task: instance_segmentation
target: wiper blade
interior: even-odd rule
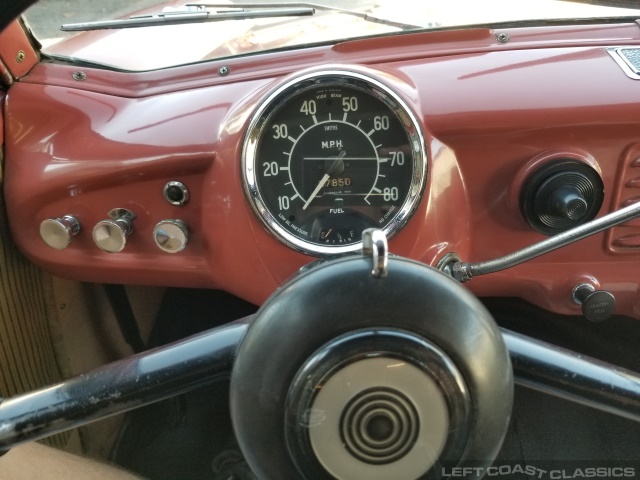
[[[231,20],[237,20],[299,16],[310,16],[315,14],[315,9],[308,7],[278,8],[270,8],[252,7],[244,5],[240,8],[235,8],[231,4],[210,7],[198,4],[196,9],[190,9],[182,11],[162,12],[156,14],[135,16],[124,19],[68,24],[64,24],[59,28],[63,31],[86,31],[106,29],[113,29],[134,28],[165,25],[175,25],[195,23],[216,22]],[[210,10],[210,8],[224,8],[224,10]],[[188,8],[196,5],[187,5]]]
[[[365,13],[316,3],[304,2],[287,3],[287,6],[293,8],[306,8],[348,15],[357,17],[369,22],[378,23],[402,29],[402,30],[421,29],[425,27],[411,24],[402,22],[398,22],[375,16]],[[282,8],[282,4],[276,3],[243,3],[241,5],[246,8],[262,8],[275,9]],[[229,5],[218,4],[196,3],[185,5],[188,7],[221,8]]]
[[[610,7],[619,8],[638,9],[639,4],[637,0],[560,0],[566,2],[588,4],[596,6]]]

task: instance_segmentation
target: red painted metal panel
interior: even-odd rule
[[[511,30],[512,46],[496,46],[487,31],[410,35],[381,40],[361,40],[342,45],[233,60],[231,76],[217,77],[217,64],[180,67],[164,71],[133,74],[86,69],[87,81],[71,80],[71,67],[53,64],[41,65],[9,91],[7,109],[6,189],[12,230],[19,247],[36,263],[59,275],[90,281],[218,287],[258,304],[310,258],[291,250],[270,236],[249,208],[243,192],[240,169],[241,147],[249,118],[260,100],[288,74],[319,60],[355,63],[399,92],[423,123],[429,155],[429,175],[423,201],[408,225],[389,243],[392,251],[433,265],[447,251],[457,251],[465,260],[480,261],[509,253],[544,238],[524,223],[516,202],[526,172],[537,158],[570,152],[593,164],[602,174],[606,191],[602,215],[615,206],[617,171],[627,160],[627,147],[637,142],[640,120],[639,83],[627,77],[604,50],[616,37],[631,43],[640,41],[637,25]],[[612,255],[602,233],[513,269],[473,279],[467,286],[481,296],[518,296],[555,312],[578,313],[570,290],[583,279],[592,277],[617,296],[620,312],[639,316],[636,285],[640,254]],[[89,232],[114,207],[126,207],[138,214],[129,244],[121,254],[105,254],[94,246]],[[46,247],[37,234],[41,220],[66,214],[76,214],[85,229],[68,249],[58,252]],[[183,218],[189,225],[193,240],[183,252],[173,255],[163,253],[152,243],[151,230],[163,218]],[[172,206],[162,199],[162,186],[169,180],[181,180],[189,186],[193,198],[185,208]],[[593,46],[577,47],[585,36]],[[436,39],[433,50],[424,46],[428,39]]]
[[[15,20],[0,33],[0,59],[15,79],[21,78],[29,72],[39,60],[38,54],[33,48],[19,20]]]

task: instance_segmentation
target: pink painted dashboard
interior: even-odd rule
[[[634,200],[640,193],[633,180],[640,175],[640,81],[630,78],[606,50],[610,47],[640,44],[640,26],[631,24],[509,29],[497,32],[486,29],[425,33],[352,41],[331,46],[269,53],[150,72],[128,73],[43,61],[10,89],[5,102],[5,188],[12,233],[20,249],[35,263],[56,275],[81,281],[219,288],[259,304],[300,267],[314,260],[276,240],[263,226],[245,198],[240,167],[243,142],[251,116],[270,91],[301,71],[336,65],[371,76],[395,91],[417,116],[424,131],[429,172],[420,203],[406,226],[390,240],[390,251],[433,265],[446,253],[455,252],[466,261],[481,261],[501,256],[545,238],[525,221],[519,204],[520,192],[531,170],[559,158],[570,158],[595,168],[604,183],[604,198],[599,217]],[[640,317],[637,292],[640,249],[640,221],[636,220],[510,269],[470,280],[466,285],[479,296],[516,296],[558,313],[579,313],[570,292],[586,279],[616,295],[619,313]],[[95,247],[90,231],[112,208],[125,208],[137,214],[126,247],[120,253],[106,253]],[[69,247],[60,251],[47,247],[38,234],[41,221],[73,214],[82,228]],[[188,225],[190,240],[185,250],[172,255],[160,250],[152,239],[153,226],[162,219],[180,219]],[[173,180],[188,186],[191,199],[183,206],[172,205],[163,198],[163,186]],[[509,42],[497,42],[496,34],[507,33]],[[230,69],[227,76],[217,74],[222,65]]]

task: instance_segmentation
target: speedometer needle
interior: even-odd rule
[[[329,180],[331,176],[337,173],[341,173],[344,169],[344,164],[343,157],[347,154],[343,149],[335,159],[333,159],[327,170],[327,172],[321,179],[303,206],[303,210],[305,210],[311,202],[317,195],[327,180]]]
[[[327,172],[321,179],[308,199],[303,206],[303,210],[305,210],[321,189],[327,180],[329,180],[330,176]]]

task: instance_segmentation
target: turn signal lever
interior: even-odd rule
[[[635,203],[631,205],[566,231],[505,256],[496,259],[475,263],[462,262],[457,255],[450,253],[444,256],[438,263],[437,268],[453,277],[460,282],[465,282],[476,276],[492,273],[510,268],[605,230],[611,227],[618,225],[634,218],[640,216],[640,203]]]

